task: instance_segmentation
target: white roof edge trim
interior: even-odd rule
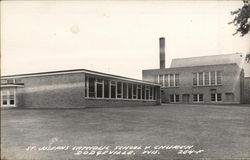
[[[101,73],[94,73],[90,71],[64,71],[66,72],[50,73],[46,73],[37,75],[33,74],[35,75],[28,75],[24,76],[26,75],[21,76],[23,75],[17,76],[19,75],[15,76],[4,76],[4,78],[1,77],[1,79],[8,78],[18,78],[33,77],[45,76],[50,75],[58,75],[67,74],[80,73],[84,73],[96,75],[101,76],[113,78],[123,80],[135,82],[147,84],[158,86],[160,86],[159,84],[148,82],[140,80],[133,79],[127,78],[117,77],[114,75],[115,76],[110,75],[106,75]]]

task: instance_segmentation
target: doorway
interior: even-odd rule
[[[189,103],[189,94],[184,94],[183,93],[182,98],[183,103]]]

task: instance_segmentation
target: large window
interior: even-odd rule
[[[116,98],[116,82],[115,81],[111,81],[111,98]]]
[[[137,85],[135,84],[133,84],[133,99],[137,99]]]
[[[121,82],[117,82],[117,98],[122,98],[122,83]]]
[[[110,81],[108,80],[104,80],[104,97],[106,98],[110,98]]]
[[[169,75],[167,73],[165,76],[165,86],[164,84],[165,87],[169,87]]]
[[[222,84],[222,72],[220,71],[215,72],[217,73],[217,83],[218,85]]]
[[[146,100],[150,99],[149,98],[150,92],[149,86],[146,86]]]
[[[163,75],[159,75],[159,82],[163,87]]]
[[[128,98],[131,99],[132,99],[132,84],[128,84]]]
[[[140,99],[141,99],[141,94],[142,88],[141,90],[141,85],[138,85],[137,88],[137,98]]]
[[[89,82],[89,97],[96,97],[95,92],[95,78],[91,77],[88,78]]]
[[[128,93],[127,91],[127,87],[128,87],[127,83],[123,83],[123,98],[125,99],[129,98],[126,96],[128,96],[127,92]]]
[[[144,84],[142,87],[142,98],[144,101],[146,92],[145,86]]]
[[[221,85],[222,83],[222,72],[220,71],[212,71],[210,72],[197,72],[193,73],[193,85],[196,86],[202,86],[206,85],[204,86],[211,85]]]
[[[104,84],[104,83],[102,79],[97,79],[96,82],[97,94],[97,98],[103,98],[103,94],[104,88],[103,90],[104,86],[103,88]]]
[[[197,73],[193,73],[193,84],[195,87],[198,83],[197,82]]]
[[[179,74],[175,74],[175,86],[179,86]]]
[[[215,78],[215,72],[211,72],[211,85],[215,85],[216,84],[215,81],[216,83]]]
[[[150,87],[150,97],[149,97],[151,101],[153,98],[153,87]]]
[[[205,72],[205,85],[209,85],[209,79],[210,75],[209,77],[209,72]]]
[[[198,83],[199,85],[203,85],[203,72],[199,72],[198,75],[199,82]]]
[[[105,99],[103,98],[122,99],[126,99],[147,100],[151,100],[156,99],[156,91],[155,86],[152,86],[148,85],[148,86],[137,83],[128,83],[120,81],[114,80],[110,80],[98,77],[90,76],[85,76],[85,97],[90,98],[100,98]],[[7,93],[3,92],[2,94],[1,101],[2,99],[2,104],[13,104],[15,101],[12,95],[15,95],[11,93],[13,92],[9,92]],[[7,102],[7,99],[9,99],[10,103]]]
[[[173,87],[175,83],[174,82],[174,74],[170,74],[170,87]]]

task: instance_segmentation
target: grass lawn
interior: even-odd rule
[[[148,159],[203,159],[207,158],[212,159],[250,159],[250,106],[224,105],[195,105],[171,104],[170,105],[141,107],[105,108],[65,109],[7,109],[1,110],[1,156],[7,159],[17,160],[22,159],[26,160],[33,159],[93,159],[97,160],[118,159],[141,160]],[[112,149],[116,146],[133,146],[142,147],[149,146],[153,147],[158,146],[168,146],[171,145],[185,145],[194,146],[189,150],[204,150],[199,153],[187,154],[178,154],[179,150],[174,149],[164,150],[165,149],[158,150],[157,154],[142,154],[142,150],[132,150],[135,153],[131,155],[115,155],[109,154],[97,156],[95,155],[75,155],[71,148],[75,146],[108,146]],[[70,146],[68,150],[38,151],[38,147],[49,146]],[[34,150],[25,150],[29,146],[37,146]]]

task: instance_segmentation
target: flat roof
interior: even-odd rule
[[[218,64],[206,65],[192,66],[188,66],[184,67],[186,66],[179,67],[175,67],[165,68],[159,69],[161,68],[155,69],[148,69],[142,71],[150,71],[165,70],[172,70],[176,69],[189,68],[199,67],[214,66],[221,66],[230,65],[234,65],[240,68],[237,63],[229,63],[225,64]]]
[[[11,75],[1,76],[1,79],[16,78],[24,78],[31,77],[44,76],[57,75],[66,74],[83,73],[94,75],[106,77],[117,79],[128,81],[132,81],[135,82],[148,84],[153,85],[160,86],[160,84],[148,81],[145,81],[137,79],[131,78],[115,75],[100,72],[84,69],[74,69],[72,70],[62,70],[58,71],[42,72],[35,73],[23,74]]]

